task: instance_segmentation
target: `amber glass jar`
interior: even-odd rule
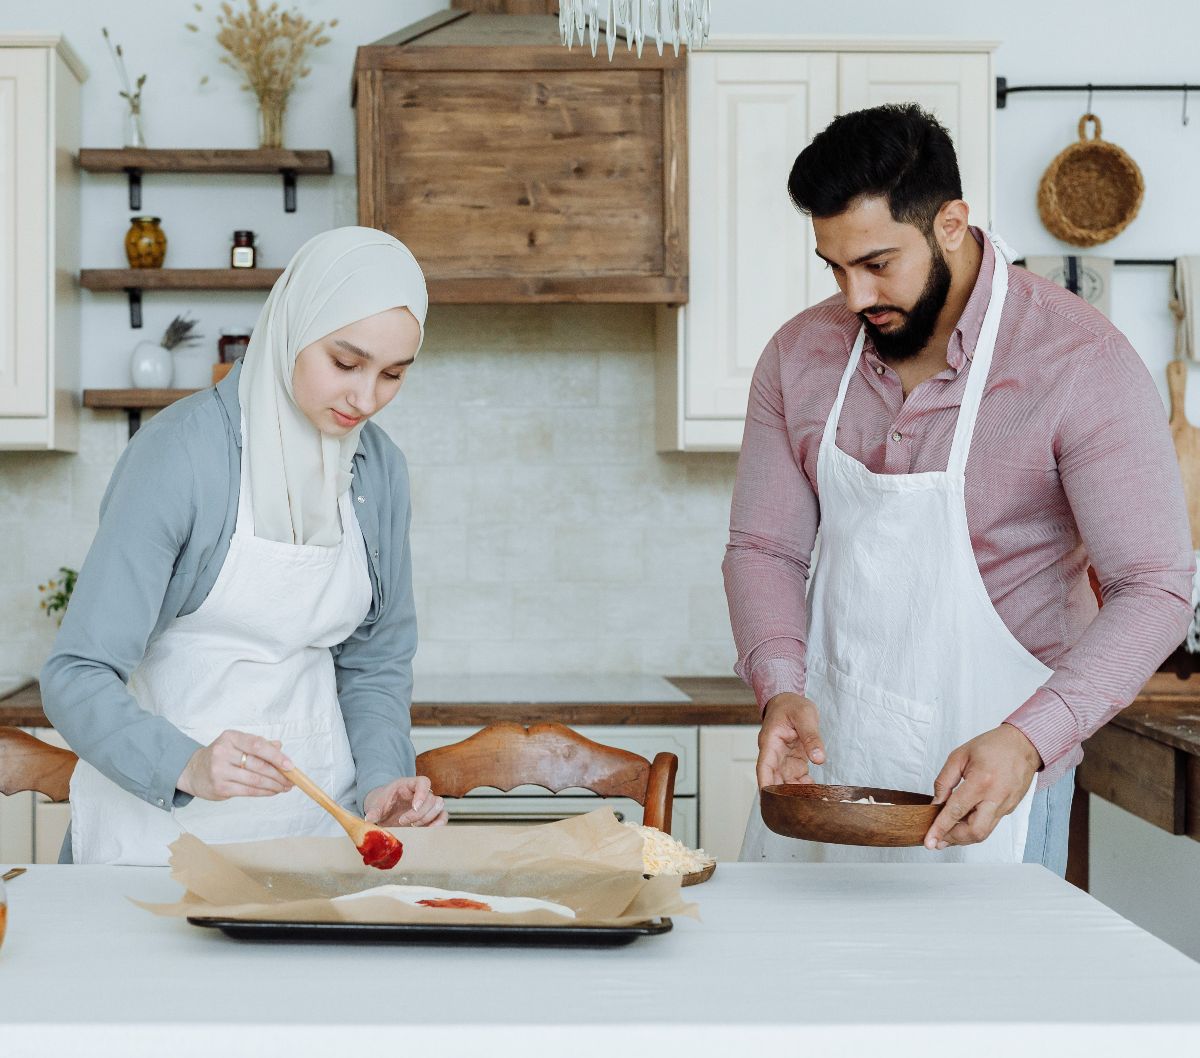
[[[131,225],[125,237],[125,247],[128,260],[131,268],[161,268],[164,262],[167,245],[167,239],[160,226],[160,218],[149,216],[139,216],[131,219]]]

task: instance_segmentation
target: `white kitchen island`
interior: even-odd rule
[[[165,868],[39,866],[9,883],[9,931],[0,953],[0,1056],[11,1058],[63,1055],[231,1058],[244,1055],[330,1056],[379,1054],[458,1058],[727,1055],[920,1058],[941,1052],[973,1057],[1200,1055],[1200,966],[1039,867],[721,864],[711,882],[687,891],[700,906],[702,922],[677,917],[673,932],[615,949],[466,948],[425,945],[264,944],[241,941],[140,910],[125,897],[168,903],[180,894]]]

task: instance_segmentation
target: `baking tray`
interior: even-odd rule
[[[187,921],[193,925],[217,929],[234,939],[271,942],[414,943],[428,944],[544,946],[561,947],[613,947],[626,945],[643,936],[654,936],[668,932],[674,927],[669,917],[656,918],[621,926],[549,925],[543,926],[527,925],[513,926],[465,923],[390,923],[306,922],[188,916]]]

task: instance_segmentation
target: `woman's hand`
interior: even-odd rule
[[[239,796],[272,796],[292,790],[293,784],[280,773],[280,769],[292,769],[294,764],[282,753],[280,742],[228,729],[209,745],[195,751],[176,783],[178,789],[206,800],[222,800]]]
[[[388,827],[424,827],[445,825],[449,818],[442,798],[432,793],[430,780],[423,776],[398,778],[369,792],[364,800],[365,819],[369,822]]]

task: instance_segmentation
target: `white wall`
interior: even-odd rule
[[[631,307],[434,308],[427,347],[402,396],[381,419],[411,457],[415,496],[414,547],[422,637],[417,673],[523,671],[729,672],[733,655],[718,574],[735,460],[727,456],[657,456],[652,443],[651,314]],[[1001,5],[954,2],[832,4],[807,0],[713,0],[716,32],[850,35],[933,35],[1000,40],[996,69],[1011,81],[1200,81],[1194,49],[1200,37],[1200,3],[1098,1],[1087,7],[1020,0]],[[147,175],[143,211],[161,216],[170,240],[168,265],[223,264],[233,228],[260,232],[263,266],[281,266],[304,237],[353,217],[354,136],[347,93],[355,48],[446,5],[438,0],[304,0],[298,6],[313,18],[342,20],[294,100],[286,132],[289,146],[332,148],[337,176],[300,179],[298,213],[284,214],[277,179]],[[254,146],[253,103],[221,65],[210,32],[213,3],[198,15],[188,0],[42,0],[36,5],[0,5],[0,30],[64,30],[91,70],[83,105],[84,141],[94,147],[120,144],[123,106],[98,27],[104,23],[125,46],[131,73],[146,71],[146,132],[152,146]],[[37,610],[36,582],[63,563],[79,565],[94,529],[97,502],[124,441],[125,422],[115,413],[86,414],[79,456],[0,455],[0,672],[35,672],[49,648],[53,630]],[[1147,190],[1141,216],[1101,252],[1110,256],[1165,257],[1200,251],[1200,213],[1193,204],[1200,161],[1200,97],[1191,127],[1181,127],[1178,97],[1096,96],[1106,133],[1142,165]],[[1200,876],[1200,846],[1129,824],[1118,826],[1100,809],[1093,828],[1096,889],[1121,910],[1196,954],[1194,884]],[[1081,96],[1017,96],[997,116],[997,227],[1022,253],[1065,251],[1040,226],[1035,209],[1036,182],[1051,157],[1072,139],[1085,99]],[[144,332],[131,332],[122,296],[83,295],[84,383],[91,387],[126,385],[128,352],[136,339],[157,334],[176,311],[191,310],[214,341],[219,327],[254,321],[257,295],[146,295]],[[1167,270],[1124,270],[1115,279],[1114,319],[1134,340],[1159,383],[1172,346]],[[128,213],[123,178],[85,176],[81,242],[87,266],[120,266]],[[191,19],[206,26],[200,37],[182,28]],[[1199,385],[1188,404],[1200,422]]]

